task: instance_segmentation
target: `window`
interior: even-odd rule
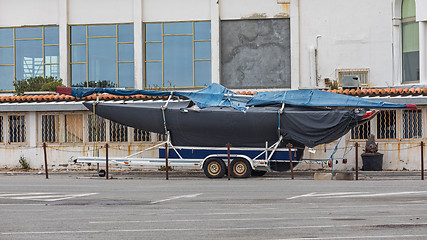
[[[343,85],[342,84],[342,80],[344,76],[350,75],[354,76],[354,75],[359,77],[360,85],[363,86],[367,86],[369,81],[369,69],[336,69],[336,72],[339,86]]]
[[[383,111],[380,111],[380,112],[377,117],[377,138],[379,139],[383,139],[396,138],[396,111],[394,110],[387,110]]]
[[[416,15],[415,0],[402,0],[402,14],[401,12],[402,20],[402,58],[403,82],[410,82],[419,81],[420,77],[419,52],[419,25],[416,21]]]
[[[134,129],[134,141],[151,141],[151,133],[149,132],[138,129]]]
[[[110,122],[110,141],[113,142],[123,142],[128,141],[128,128],[125,126],[121,124],[111,121]]]
[[[422,136],[422,117],[421,110],[416,110],[418,111],[412,110],[403,110],[403,137],[406,138],[421,138]]]
[[[353,128],[351,132],[351,139],[367,139],[370,134],[370,123],[369,121],[365,123]]]
[[[83,123],[82,119],[82,115],[72,114],[68,114],[70,115],[65,115],[65,142],[71,143],[82,142],[83,142],[83,131],[82,127],[83,127],[82,123]]]
[[[12,143],[16,143],[25,142],[26,140],[25,116],[23,115],[10,115],[9,117],[8,115],[9,133],[9,142]]]
[[[114,24],[112,25],[86,25],[70,26],[71,81],[71,85],[87,86],[90,82],[107,81],[113,83],[115,86],[123,88],[134,88],[134,53],[133,24]]]
[[[39,27],[2,28],[0,28],[0,90],[13,90],[14,79],[20,80],[38,76],[51,76],[59,78],[59,28],[55,26],[44,27]]]
[[[57,115],[42,115],[42,142],[59,142],[59,116]]]
[[[157,141],[166,141],[167,139],[167,135],[165,134],[157,134]]]
[[[145,23],[145,88],[152,88],[198,87],[210,85],[211,81],[211,45],[210,41],[211,35],[210,30],[210,22],[177,22],[173,23]]]
[[[106,120],[103,118],[96,115],[92,114],[88,115],[88,138],[89,142],[107,141],[106,140]]]

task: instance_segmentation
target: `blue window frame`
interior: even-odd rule
[[[59,28],[56,26],[40,26],[38,27],[1,28],[0,29],[0,91],[9,91],[14,89],[13,84],[15,79],[20,80],[38,76],[54,77],[59,78]]]
[[[178,88],[199,87],[208,86],[211,82],[211,31],[210,22],[175,22],[171,23],[148,23],[144,25],[145,37],[145,88]]]
[[[70,34],[71,44],[70,42],[71,85],[88,86],[90,82],[107,81],[117,87],[130,88],[134,88],[134,37],[133,24],[111,24],[109,25],[84,25],[70,26]]]

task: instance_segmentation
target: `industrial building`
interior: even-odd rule
[[[369,133],[377,135],[380,150],[385,154],[384,168],[390,170],[419,169],[418,158],[420,141],[426,138],[427,54],[427,2],[420,0],[262,0],[75,0],[0,0],[0,167],[15,167],[21,155],[30,161],[31,168],[43,167],[43,143],[47,143],[52,167],[65,167],[77,156],[83,154],[104,155],[103,145],[109,142],[112,148],[111,154],[126,155],[162,140],[162,136],[122,126],[116,123],[97,118],[81,105],[82,100],[50,93],[29,93],[23,96],[14,96],[14,81],[37,76],[53,76],[61,79],[66,86],[84,86],[92,82],[107,81],[120,88],[153,89],[179,88],[192,90],[216,83],[245,94],[262,91],[311,88],[326,89],[337,84],[339,93],[403,103],[416,103],[419,107],[418,111],[386,110],[368,124],[353,130],[339,144],[336,156],[348,159],[348,165],[337,164],[337,169],[346,170],[354,168],[354,142],[363,143]],[[336,142],[306,152],[306,157],[312,159],[327,159],[335,148]],[[101,95],[99,101],[139,101],[154,100],[137,96],[130,98]],[[321,163],[307,162],[299,165],[299,169],[317,169],[322,167]],[[356,81],[347,81],[347,76],[356,77]]]

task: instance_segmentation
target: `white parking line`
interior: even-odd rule
[[[370,197],[375,197],[388,196],[403,195],[422,194],[426,194],[427,192],[427,191],[411,191],[407,192],[398,192],[380,193],[358,192],[347,192],[325,193],[316,193],[316,192],[300,195],[299,195],[292,197],[286,199],[288,200],[292,200],[292,199],[312,197],[317,198],[349,198]]]
[[[227,231],[250,230],[268,230],[291,229],[300,229],[323,228],[331,228],[336,227],[333,225],[315,225],[311,226],[298,226],[276,227],[255,227],[233,228],[166,228],[144,229],[121,229],[99,230],[86,230],[78,231],[80,230],[72,231],[46,231],[34,232],[36,231],[30,232],[4,232],[0,233],[2,235],[21,235],[44,234],[68,234],[91,233],[103,233],[136,232],[148,232],[171,231],[194,231],[198,232],[203,231]]]
[[[335,196],[329,196],[319,197],[322,198],[347,198],[352,197],[356,198],[361,197],[376,197],[387,196],[404,195],[423,194],[427,193],[427,191],[414,191],[410,192],[399,192],[381,193],[373,193],[367,194],[353,195]]]
[[[236,231],[259,230],[275,230],[298,229],[307,229],[328,228],[347,227],[351,228],[358,227],[363,227],[367,225],[344,225],[340,226],[332,225],[311,225],[303,226],[299,225],[297,226],[269,227],[241,227],[219,228],[165,228],[143,229],[124,229],[96,230],[92,230],[58,231],[46,231],[18,232],[1,232],[0,235],[36,235],[59,234],[74,234],[95,233],[99,233],[103,234],[108,233],[133,232],[155,232],[192,231],[196,232],[217,231]],[[341,236],[325,237],[303,238],[288,238],[274,239],[277,240],[305,240],[309,239],[313,240],[318,239],[353,239],[386,238],[393,238],[400,239],[404,237],[407,238],[425,237],[427,234],[415,234],[413,235],[399,235],[369,236]]]
[[[158,223],[179,222],[205,222],[218,221],[222,222],[229,221],[263,221],[274,220],[272,221],[284,220],[293,221],[297,220],[301,220],[330,219],[337,219],[337,216],[323,217],[314,217],[310,216],[305,218],[303,217],[298,218],[292,217],[272,217],[250,218],[230,218],[208,219],[177,219],[155,220],[121,220],[99,221],[92,221],[88,224],[116,224],[139,223]],[[385,218],[390,219],[388,218],[405,217],[426,217],[427,215],[380,215],[382,216],[376,215],[363,215],[363,218],[367,219],[380,218]],[[354,219],[354,217],[341,216],[339,219],[342,220],[350,219]]]
[[[347,192],[329,193],[318,193],[314,192],[312,193],[301,195],[296,196],[288,198],[287,198],[288,200],[305,197],[314,197],[331,196],[350,195],[359,194],[366,194],[369,192]]]
[[[202,195],[202,193],[198,193],[196,194],[184,195],[176,196],[169,198],[156,201],[149,202],[152,204],[155,204],[168,201],[184,198],[191,198],[196,197],[200,195]]]
[[[427,234],[424,234],[420,235],[384,235],[378,236],[374,235],[364,236],[354,236],[328,237],[324,237],[304,238],[288,238],[274,239],[270,239],[273,240],[324,240],[343,239],[383,239],[387,238],[392,239],[413,238],[427,237]]]
[[[50,202],[63,200],[73,198],[88,196],[97,194],[99,193],[93,193],[73,194],[69,194],[49,193],[42,193],[36,192],[38,193],[14,193],[0,194],[0,198],[7,199],[24,200],[41,201]]]

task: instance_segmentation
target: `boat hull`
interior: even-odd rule
[[[346,109],[325,110],[327,109],[286,107],[280,117],[278,113],[280,106],[252,107],[243,112],[230,107],[212,107],[201,109],[196,109],[189,107],[189,102],[170,102],[164,112],[165,122],[161,108],[166,102],[157,102],[131,103],[122,104],[112,103],[94,103],[89,102],[83,103],[89,110],[102,117],[128,126],[147,131],[159,133],[165,133],[165,127],[170,132],[172,144],[182,146],[193,146],[222,147],[229,143],[236,147],[265,147],[266,143],[270,145],[277,141],[282,134],[284,140],[281,144],[281,148],[289,142],[296,146],[302,147],[306,146],[313,147],[320,144],[330,142],[335,140],[347,132],[353,127],[363,122],[362,117],[366,111],[362,110],[358,112]]]

